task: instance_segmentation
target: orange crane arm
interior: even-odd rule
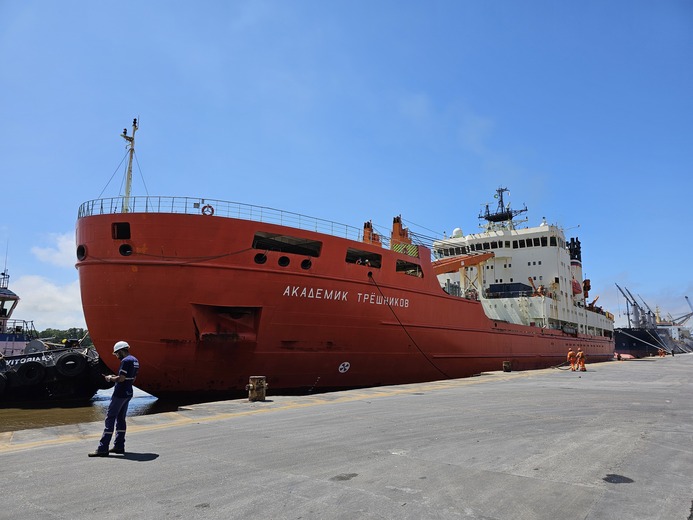
[[[437,275],[459,271],[461,267],[477,265],[486,261],[495,256],[496,255],[492,252],[475,255],[470,255],[460,256],[438,260],[432,263],[434,274]]]

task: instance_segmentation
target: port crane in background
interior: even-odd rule
[[[688,304],[689,308],[691,308],[691,312],[682,315],[676,318],[672,317],[671,314],[668,315],[669,319],[674,325],[679,326],[684,326],[693,315],[693,307],[688,296],[684,296]]]

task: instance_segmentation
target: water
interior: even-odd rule
[[[102,422],[105,418],[113,389],[99,391],[89,402],[72,405],[66,405],[62,404],[58,407],[45,407],[33,406],[29,403],[23,403],[14,407],[0,407],[0,433],[30,429],[90,422]],[[193,403],[186,402],[161,400],[141,390],[135,388],[134,394],[128,408],[128,416],[143,415],[173,411],[177,410],[180,405]]]

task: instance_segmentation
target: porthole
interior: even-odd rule
[[[76,253],[77,259],[81,261],[85,259],[87,255],[86,248],[86,246],[82,245],[78,245]]]
[[[263,264],[266,263],[267,259],[267,255],[263,253],[259,253],[255,255],[254,259],[255,263],[259,264]]]
[[[285,256],[281,256],[278,260],[278,265],[282,267],[285,267],[289,265],[290,264],[290,260],[289,258]]]
[[[119,251],[122,256],[130,256],[133,252],[132,246],[128,244],[123,244],[119,247]]]
[[[310,259],[304,259],[301,263],[301,268],[305,270],[307,270],[311,268],[312,267],[312,263]]]

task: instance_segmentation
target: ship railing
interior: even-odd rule
[[[83,218],[98,215],[126,213],[160,213],[198,215],[231,218],[274,224],[327,234],[359,241],[362,237],[362,230],[355,227],[331,221],[267,207],[251,205],[241,203],[210,199],[186,197],[156,196],[130,197],[124,211],[124,197],[117,197],[102,199],[97,199],[85,202],[79,207],[78,218]]]
[[[36,337],[36,331],[34,327],[33,321],[29,321],[17,319],[0,319],[0,333],[12,335],[32,337]]]

